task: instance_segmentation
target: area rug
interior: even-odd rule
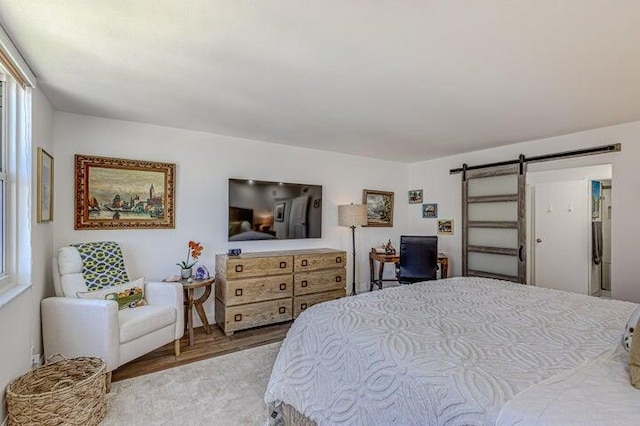
[[[107,415],[102,425],[225,425],[263,425],[267,415],[267,409],[263,399],[271,371],[281,343],[278,342],[229,354],[138,377],[113,383],[108,399]]]

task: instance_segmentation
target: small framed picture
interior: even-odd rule
[[[423,192],[422,188],[417,190],[412,190],[408,191],[408,198],[409,204],[421,204],[423,201]]]
[[[425,218],[437,218],[438,216],[438,204],[436,203],[429,203],[427,204],[423,204],[422,207],[422,217]]]
[[[380,227],[393,227],[394,194],[393,192],[371,190],[365,189],[363,192],[363,204],[366,204],[367,208],[367,225],[363,226]]]
[[[286,203],[282,202],[282,203],[275,204],[275,209],[274,220],[277,222],[284,222],[284,216]]]
[[[591,203],[592,209],[592,219],[600,219],[600,210],[601,190],[601,186],[602,186],[600,181],[592,181],[592,205]]]
[[[46,222],[53,221],[53,195],[54,173],[54,160],[52,156],[43,149],[39,147],[37,150],[37,222]]]
[[[453,235],[454,233],[454,223],[453,219],[439,219],[438,222],[438,226],[437,233],[443,235]]]

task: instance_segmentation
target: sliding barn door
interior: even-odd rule
[[[526,164],[522,161],[518,164],[463,171],[462,194],[463,210],[462,214],[463,276],[495,278],[526,284],[525,183]]]

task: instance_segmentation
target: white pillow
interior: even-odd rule
[[[134,281],[127,283],[109,287],[94,291],[79,292],[76,294],[78,298],[85,299],[115,300],[119,305],[119,309],[134,308],[140,306],[146,305],[144,298],[144,279],[142,277]],[[127,293],[122,299],[117,296],[121,293]]]
[[[630,349],[635,329],[637,324],[640,319],[640,307],[639,305],[631,315],[627,324],[623,335],[621,343],[624,348],[628,351],[630,351]]]
[[[82,273],[69,273],[60,277],[60,282],[62,291],[64,296],[73,298],[77,297],[77,292],[87,292],[87,287],[83,278]]]
[[[60,275],[63,276],[69,274],[82,273],[82,267],[83,265],[81,257],[76,247],[70,246],[62,246],[58,251],[58,266]]]

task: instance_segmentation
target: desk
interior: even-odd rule
[[[397,254],[393,254],[377,253],[373,247],[369,253],[370,275],[370,291],[372,291],[375,284],[378,288],[383,289],[383,281],[397,281],[397,279],[383,279],[384,267],[385,263],[398,263],[401,257]],[[446,256],[438,255],[437,262],[439,268],[441,272],[441,279],[447,278],[448,274],[448,259]],[[375,261],[379,262],[377,277],[375,272]]]
[[[210,334],[211,330],[205,311],[202,304],[209,298],[215,279],[210,277],[209,279],[199,280],[192,280],[192,283],[185,280],[180,281],[183,287],[185,299],[184,304],[186,308],[185,314],[186,318],[186,323],[189,339],[189,346],[194,346],[193,313],[193,308],[195,307],[206,333]],[[194,299],[194,289],[205,287],[204,294],[197,299]]]

